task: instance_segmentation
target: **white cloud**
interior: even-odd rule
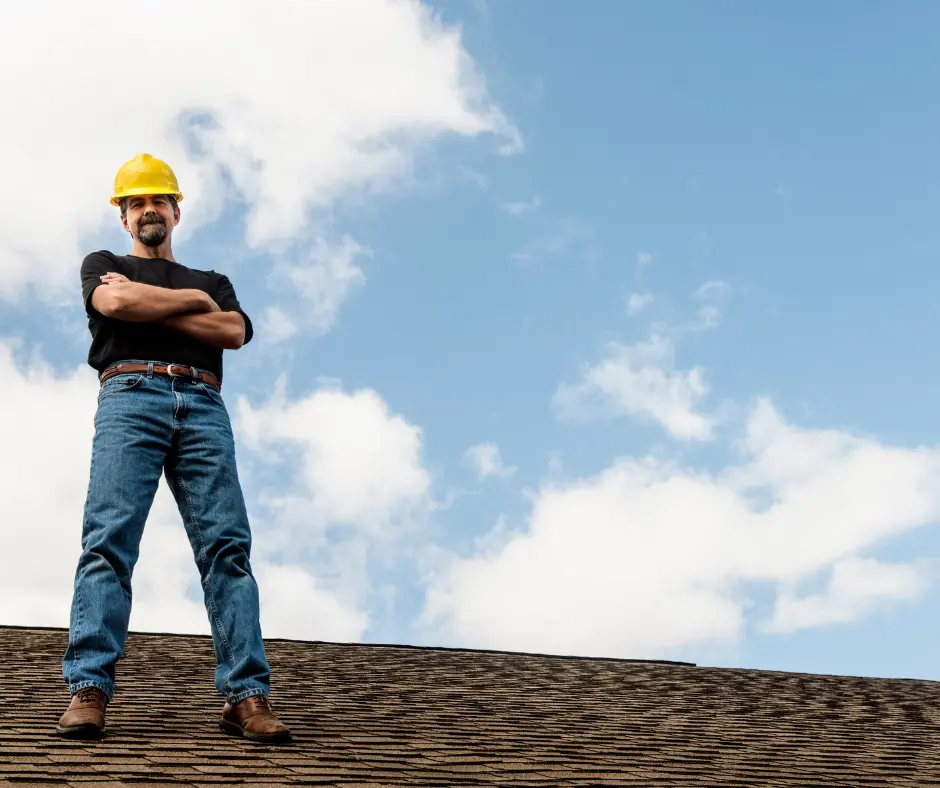
[[[507,202],[503,204],[503,209],[511,215],[516,216],[536,211],[541,205],[541,201],[540,197],[536,196],[527,201],[523,201]]]
[[[371,250],[364,249],[349,236],[345,236],[337,246],[321,238],[316,239],[305,253],[306,260],[301,262],[281,260],[274,267],[269,277],[270,287],[281,294],[282,306],[269,308],[265,316],[264,328],[272,330],[266,341],[275,343],[291,337],[302,328],[315,336],[327,333],[335,323],[340,307],[365,281],[364,271],[354,262],[360,256],[371,256]],[[293,303],[292,314],[287,313],[287,302]]]
[[[510,534],[501,521],[492,538],[484,538],[486,553],[443,561],[429,577],[426,605],[420,620],[431,638],[481,647],[628,657],[679,657],[704,644],[731,646],[740,640],[748,622],[749,596],[756,585],[781,594],[769,628],[782,632],[860,618],[880,603],[915,598],[924,590],[927,575],[917,567],[886,565],[863,557],[895,535],[940,521],[940,449],[904,449],[842,432],[804,429],[786,423],[768,402],[760,401],[749,415],[741,462],[713,475],[649,457],[621,457],[597,476],[547,484],[536,494],[528,527]],[[794,599],[791,590],[827,569],[834,572],[828,591],[818,598]]]
[[[653,323],[648,340],[631,344],[610,342],[602,360],[585,366],[577,383],[563,382],[556,391],[553,402],[559,417],[575,419],[607,419],[625,415],[659,424],[675,439],[706,441],[714,438],[714,429],[721,419],[718,412],[702,412],[700,404],[709,392],[702,368],[696,367],[686,370],[676,369],[675,350],[677,342],[687,335],[715,328],[721,320],[721,307],[731,291],[724,281],[710,280],[696,289],[691,297],[699,303],[694,319],[679,324]],[[649,292],[633,292],[628,299],[627,310],[630,315],[640,314],[655,297]]]
[[[500,552],[510,540],[520,532],[511,530],[505,515],[500,515],[497,519],[495,524],[490,530],[476,536],[473,542],[473,548],[478,558],[483,557],[494,556]],[[445,558],[449,556],[446,551],[441,553]]]
[[[253,477],[268,480],[258,501],[259,523],[273,523],[275,527],[260,527],[257,552],[269,563],[293,565],[266,572],[270,583],[287,582],[305,595],[276,591],[269,599],[271,621],[293,638],[306,627],[328,628],[338,640],[359,639],[369,619],[361,611],[389,603],[375,584],[380,573],[397,565],[414,551],[434,504],[430,494],[431,478],[422,463],[422,431],[391,410],[375,390],[343,391],[338,383],[324,382],[321,387],[292,399],[286,394],[286,378],[281,377],[268,401],[257,405],[239,396],[232,415]]]
[[[84,500],[87,489],[97,387],[95,372],[85,365],[58,373],[34,353],[27,355],[24,346],[0,341],[0,409],[18,418],[0,420],[0,443],[9,449],[0,454],[0,493],[5,508],[0,523],[0,539],[16,557],[0,576],[0,624],[68,626],[74,572],[80,552]],[[340,571],[338,580],[297,562],[298,551],[277,556],[271,546],[283,544],[292,524],[259,519],[254,520],[255,540],[252,563],[261,588],[263,629],[267,635],[355,640],[363,634],[369,618],[356,604],[364,592],[362,582],[348,584]],[[136,630],[209,633],[209,627],[194,559],[176,504],[162,481],[145,529],[135,574],[131,628]],[[331,547],[326,558],[342,554]],[[328,487],[332,479],[328,476],[319,480]],[[327,498],[343,493],[325,490]]]
[[[17,417],[0,419],[0,498],[3,502],[0,536],[9,556],[16,556],[16,560],[9,560],[0,578],[0,618],[4,623],[46,625],[67,623],[73,577],[80,548],[82,524],[82,505],[88,482],[91,440],[94,432],[92,420],[97,384],[91,368],[78,368],[66,375],[57,375],[48,365],[32,358],[23,372],[19,369],[12,344],[0,341],[0,410]]]
[[[430,476],[421,464],[421,430],[393,412],[375,391],[363,390],[347,393],[334,386],[325,386],[293,401],[286,397],[286,379],[280,378],[269,402],[257,407],[241,396],[236,408],[239,433],[249,449],[265,452],[276,463],[288,464],[289,493],[271,495],[267,502],[283,520],[308,534],[331,525],[349,526],[377,537],[389,535],[389,529],[403,527],[410,517],[419,515],[429,504]]]
[[[313,575],[301,566],[260,563],[255,572],[261,591],[261,613],[264,636],[309,640],[324,640],[344,642],[355,642],[361,639],[369,623],[368,615],[332,592],[323,588]]]
[[[709,391],[699,366],[686,371],[675,370],[673,342],[665,336],[653,335],[649,340],[632,345],[611,343],[605,358],[585,368],[578,383],[562,383],[554,396],[554,407],[563,418],[611,418],[621,415],[629,415],[658,423],[674,438],[686,440],[710,440],[718,417],[698,411],[698,403]]]
[[[287,314],[285,310],[279,307],[268,307],[258,322],[262,341],[271,344],[276,344],[287,340],[299,333],[299,328],[294,318]]]
[[[628,315],[638,315],[643,311],[653,302],[654,298],[651,293],[643,292],[635,292],[629,294],[627,308]]]
[[[28,284],[41,285],[40,294],[55,301],[74,288],[77,265],[84,253],[84,236],[118,224],[115,211],[107,202],[117,166],[141,150],[169,160],[180,178],[184,196],[181,238],[217,216],[226,204],[247,206],[246,239],[250,246],[283,245],[303,230],[309,210],[329,208],[343,197],[386,190],[410,176],[415,156],[427,142],[447,135],[494,135],[503,154],[521,149],[519,133],[487,96],[486,88],[455,27],[444,27],[438,16],[420,3],[391,0],[329,0],[310,4],[209,0],[200,4],[166,0],[156,14],[150,6],[110,0],[10,4],[0,27],[0,94],[17,122],[0,125],[0,145],[16,154],[6,160],[0,210],[0,298],[13,298]],[[144,73],[134,68],[125,54],[173,52]]]
[[[917,600],[926,592],[930,584],[931,567],[924,564],[890,564],[871,559],[850,556],[833,564],[829,585],[823,593],[800,596],[784,590],[777,598],[772,617],[763,628],[767,632],[786,634],[803,629],[855,621],[892,602]]]
[[[507,466],[503,463],[498,445],[492,442],[484,442],[471,447],[466,451],[466,456],[474,468],[480,481],[490,477],[509,478],[516,472],[516,466]]]

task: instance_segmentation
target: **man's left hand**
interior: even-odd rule
[[[119,273],[113,272],[109,272],[99,277],[104,284],[109,284],[119,282],[130,282],[130,280],[125,276]]]

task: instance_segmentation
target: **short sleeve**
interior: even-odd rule
[[[83,300],[86,313],[90,318],[101,320],[108,319],[92,306],[92,296],[96,288],[102,284],[100,278],[103,274],[116,270],[115,260],[106,253],[102,252],[94,252],[85,257],[81,266],[81,280]]]
[[[233,286],[228,277],[222,274],[218,274],[218,286],[215,298],[216,302],[222,311],[233,311],[238,312],[243,316],[245,323],[245,336],[244,343],[247,344],[253,336],[253,328],[251,320],[242,308],[238,300]]]

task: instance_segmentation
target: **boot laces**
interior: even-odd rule
[[[76,693],[78,701],[83,704],[97,703],[97,689],[90,687],[83,689]]]
[[[254,703],[256,704],[265,710],[270,712],[272,709],[271,705],[266,695],[261,694],[253,696]]]

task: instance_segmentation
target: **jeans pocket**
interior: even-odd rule
[[[123,373],[111,377],[104,381],[100,386],[98,397],[99,402],[106,397],[121,392],[130,390],[138,386],[145,376],[145,373]]]
[[[214,387],[204,382],[199,382],[195,387],[201,394],[218,406],[224,407],[224,401],[220,392]]]

